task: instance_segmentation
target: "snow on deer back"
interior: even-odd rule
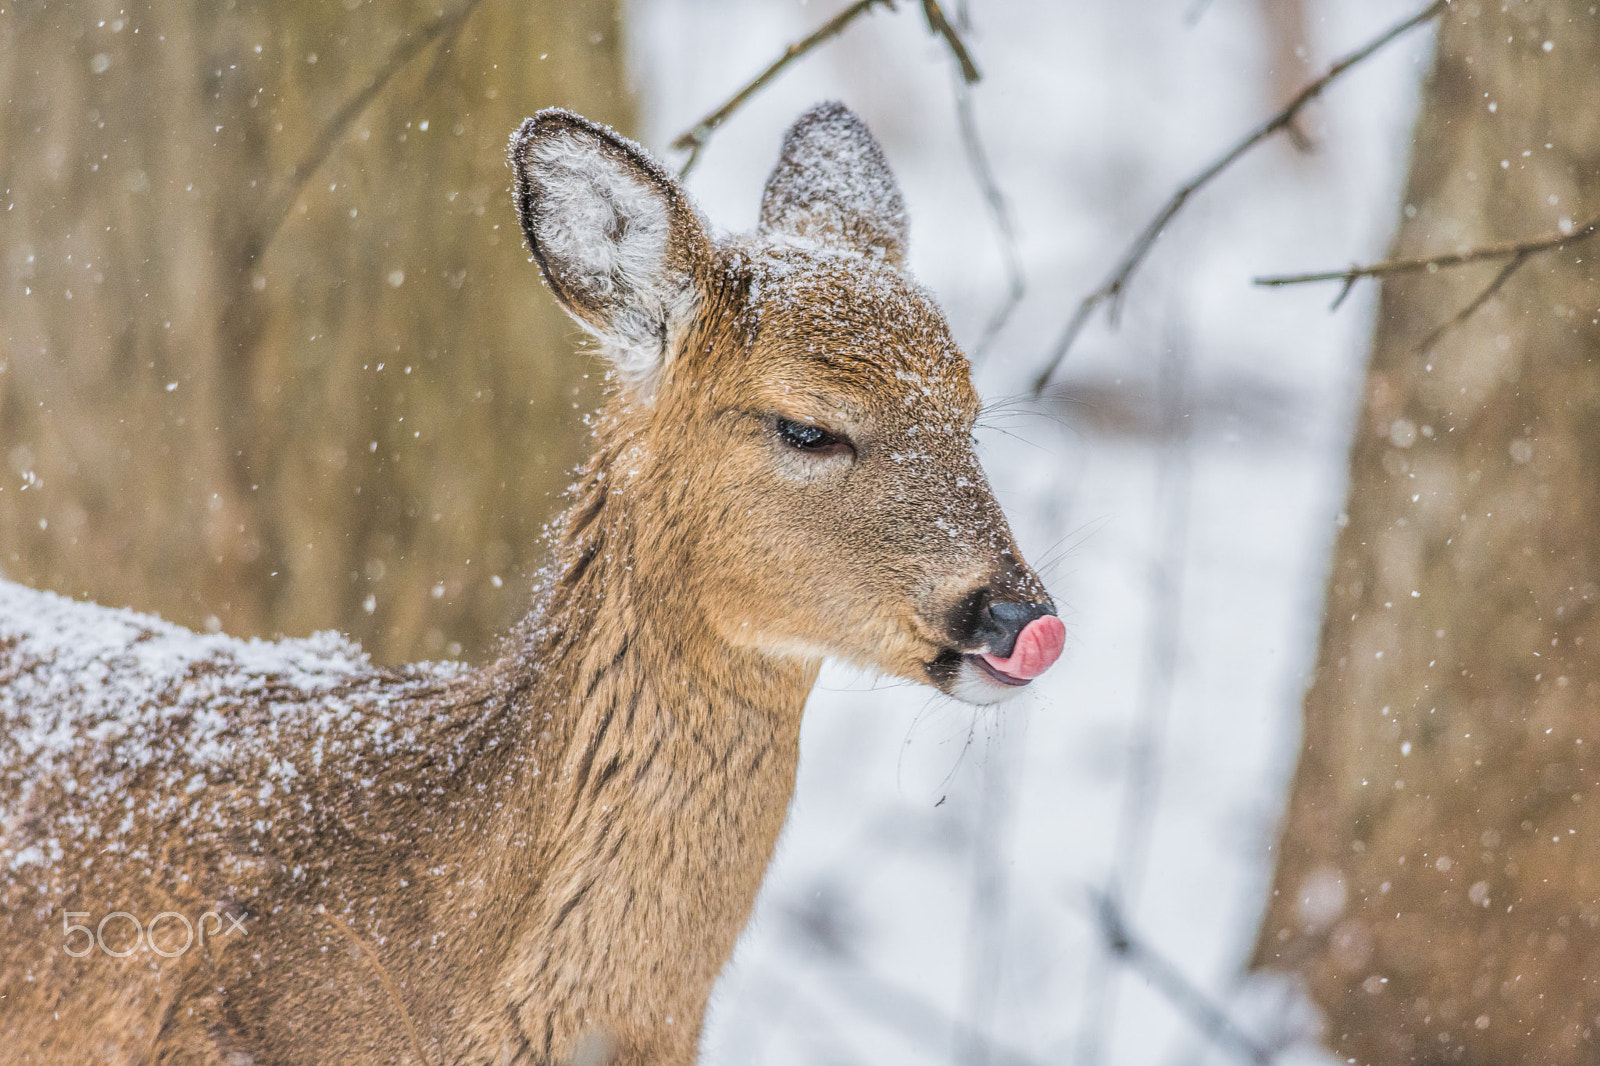
[[[359,648],[336,633],[272,642],[199,634],[129,610],[110,610],[0,581],[0,854],[7,855],[0,877],[8,902],[21,902],[33,891],[44,905],[99,863],[154,863],[158,858],[140,845],[159,823],[199,841],[223,832],[281,839],[310,823],[297,781],[350,760],[392,756],[417,743],[417,726],[405,717],[417,699],[462,674],[456,664],[427,664],[396,672],[375,670]],[[69,851],[81,855],[87,849],[96,856],[68,869],[60,862]],[[28,843],[8,846],[21,833]]]

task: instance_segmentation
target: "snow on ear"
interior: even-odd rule
[[[879,145],[860,118],[839,102],[827,102],[814,107],[799,118],[786,133],[778,161],[767,183],[761,205],[761,230],[800,237],[881,257],[893,265],[902,264],[908,245],[907,218],[903,197]]]
[[[595,336],[623,378],[647,399],[672,350],[678,332],[693,316],[698,294],[695,269],[708,258],[709,241],[703,224],[676,181],[638,145],[571,112],[552,108],[527,119],[511,139],[510,155],[515,174],[515,201],[526,241],[547,284],[568,313]]]

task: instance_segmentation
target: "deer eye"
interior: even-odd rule
[[[776,421],[776,429],[778,434],[787,445],[801,451],[812,453],[820,453],[849,447],[849,443],[839,436],[813,425],[779,417]]]

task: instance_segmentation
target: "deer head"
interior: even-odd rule
[[[643,610],[659,611],[687,650],[814,663],[827,656],[920,682],[972,703],[994,703],[1018,691],[1060,656],[1065,631],[1041,582],[1022,560],[973,450],[972,430],[981,408],[966,363],[933,297],[906,272],[907,224],[904,202],[878,144],[858,118],[840,104],[824,104],[803,115],[789,131],[762,200],[760,225],[753,235],[716,239],[677,181],[637,145],[570,112],[547,110],[525,122],[510,144],[520,220],[543,279],[567,311],[596,338],[613,371],[612,395],[598,421],[597,442],[608,504],[615,503]]]

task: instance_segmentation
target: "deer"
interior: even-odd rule
[[[694,1062],[707,999],[751,912],[795,788],[802,711],[825,658],[929,686],[961,702],[991,704],[1020,693],[1062,655],[1065,628],[1044,585],[1023,560],[973,449],[980,400],[936,300],[908,274],[906,205],[879,143],[850,109],[824,103],[788,129],[752,234],[716,235],[677,179],[635,142],[566,110],[543,110],[524,122],[509,143],[516,211],[543,285],[596,342],[609,368],[607,392],[530,611],[487,664],[380,667],[336,633],[272,641],[194,633],[152,617],[0,584],[0,1063],[249,1066],[373,1063],[680,1066]]]

